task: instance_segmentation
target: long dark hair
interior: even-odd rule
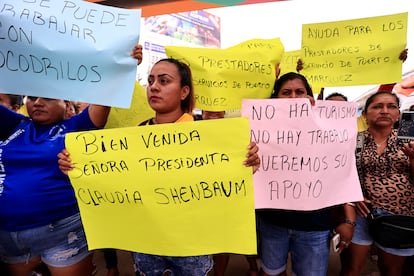
[[[307,92],[307,95],[313,97],[313,94],[312,89],[310,85],[305,76],[302,75],[298,73],[292,72],[290,72],[283,75],[275,81],[275,82],[271,98],[278,98],[278,92],[279,94],[281,88],[286,82],[291,80],[298,79],[302,81],[304,85]]]

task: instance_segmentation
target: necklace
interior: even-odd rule
[[[376,143],[375,141],[376,146],[379,147],[385,143],[388,139],[387,137],[386,139],[379,143]]]

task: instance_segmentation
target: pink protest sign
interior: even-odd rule
[[[347,202],[359,201],[363,199],[357,172],[355,160],[355,153],[357,130],[356,122],[358,109],[357,103],[334,101],[317,101],[313,107],[308,99],[270,99],[266,100],[243,100],[242,115],[250,118],[251,140],[258,144],[261,161],[260,170],[254,174],[255,209],[268,208],[298,210],[314,210]]]

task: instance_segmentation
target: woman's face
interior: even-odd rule
[[[32,119],[35,123],[39,124],[44,125],[54,124],[64,119],[65,113],[66,113],[67,103],[63,100],[52,99],[48,98],[34,97],[28,97],[26,102],[28,114]]]
[[[188,86],[181,87],[181,77],[175,64],[165,61],[161,61],[153,66],[148,79],[147,96],[148,102],[152,109],[158,113],[168,113],[176,111],[181,108],[181,101],[185,99],[188,95],[190,90]]]
[[[284,83],[279,91],[277,95],[278,98],[306,98],[307,96],[307,91],[303,82],[299,79],[292,79],[294,80],[289,80]]]
[[[393,95],[383,94],[376,96],[368,107],[366,111],[363,112],[363,116],[366,118],[367,124],[371,127],[393,127],[394,123],[399,119],[400,113],[399,107],[397,101]]]

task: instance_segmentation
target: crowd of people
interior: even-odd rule
[[[90,104],[81,111],[70,101],[31,96],[26,97],[27,116],[16,112],[22,104],[22,96],[0,94],[0,255],[6,275],[21,276],[31,275],[43,263],[52,276],[92,275],[94,271],[92,254],[89,250],[74,192],[67,174],[73,167],[69,153],[64,146],[65,133],[104,128],[111,107]],[[362,202],[351,202],[314,211],[304,211],[265,209],[256,210],[258,246],[258,256],[245,256],[249,263],[249,275],[273,276],[288,275],[288,259],[290,255],[292,275],[321,276],[327,274],[330,255],[330,242],[333,231],[341,236],[338,249],[341,259],[341,275],[360,275],[371,248],[375,246],[378,256],[378,268],[383,276],[414,275],[414,269],[408,264],[414,254],[414,248],[394,248],[380,244],[370,235],[368,219],[371,215],[390,214],[414,216],[414,142],[403,143],[397,139],[398,131],[395,126],[400,117],[400,104],[398,96],[388,91],[379,91],[367,99],[362,114],[368,128],[358,134],[361,146],[356,149],[356,165],[364,197]],[[194,89],[190,66],[171,57],[157,61],[153,66],[148,77],[147,96],[149,105],[155,112],[155,116],[143,122],[136,122],[139,126],[194,121]],[[180,257],[151,255],[139,252],[132,252],[137,276],[204,276],[210,273],[223,276],[230,255],[224,254]],[[306,77],[296,72],[290,72],[277,77],[271,98],[308,98],[311,104],[315,103],[312,89]],[[252,168],[253,173],[260,169],[259,147],[253,142],[247,145],[245,165]],[[108,269],[108,275],[118,275],[115,249],[106,249]],[[225,112],[212,112],[207,110],[202,112],[202,120],[224,118]],[[326,100],[347,101],[346,97],[338,92],[325,98]],[[142,60],[142,47],[135,47],[132,54],[138,61]],[[332,214],[341,214],[341,220],[337,220]],[[109,266],[112,259],[114,265]]]

